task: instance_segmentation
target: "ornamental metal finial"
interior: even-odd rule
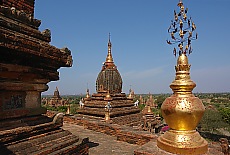
[[[188,8],[185,9],[183,4],[182,0],[180,0],[177,6],[181,9],[180,10],[178,13],[174,10],[174,18],[175,19],[171,20],[171,24],[169,28],[168,29],[168,33],[170,33],[171,37],[171,39],[166,41],[168,42],[167,43],[171,45],[172,44],[178,44],[178,48],[177,50],[174,46],[173,53],[176,57],[177,54],[181,55],[182,54],[191,54],[192,52],[191,40],[195,40],[198,38],[198,34],[195,32],[196,28],[196,26],[191,17],[188,19],[187,15],[188,11]]]
[[[111,52],[112,48],[112,44],[110,40],[111,35],[110,34],[109,32],[109,36],[108,47],[108,52],[106,60],[106,62],[113,63],[112,53]]]

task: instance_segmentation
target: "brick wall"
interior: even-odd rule
[[[0,0],[0,5],[6,6],[9,7],[15,7],[16,9],[25,11],[25,12],[33,15],[34,13],[34,8],[35,0]]]
[[[117,134],[117,139],[118,141],[122,141],[132,144],[143,145],[147,143],[151,140],[155,140],[157,139],[157,135],[149,134],[151,133],[147,134],[146,132],[137,131],[133,131],[128,129],[129,130],[120,130],[122,131]]]
[[[117,140],[126,142],[132,144],[142,145],[147,143],[151,140],[155,140],[157,139],[157,135],[144,131],[140,131],[136,130],[131,127],[127,126],[121,126],[117,124],[110,124],[105,122],[89,120],[78,117],[70,116],[66,115],[65,117],[64,115],[63,121],[71,124],[75,124],[77,125],[84,126],[85,129],[93,130],[94,131],[103,133],[108,135],[113,136],[117,138]],[[47,114],[48,116],[52,116],[56,113],[53,111],[52,111],[47,110]]]
[[[157,135],[155,135],[145,131],[138,131],[128,126],[122,126],[115,124],[109,124],[104,122],[96,121],[90,121],[86,119],[84,119],[68,116],[64,116],[64,122],[65,122],[82,126],[84,126],[85,129],[93,130],[94,131],[103,133],[108,135],[113,136],[117,138],[117,140],[126,142],[132,144],[142,145],[147,143],[151,140],[155,140],[154,141],[157,139]],[[51,111],[47,113],[49,116],[53,116],[52,111]]]

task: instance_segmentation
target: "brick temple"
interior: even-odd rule
[[[57,86],[54,92],[52,97],[50,98],[42,98],[42,102],[45,106],[46,105],[53,107],[56,107],[63,106],[68,104],[68,100],[66,99],[61,98],[58,88]]]
[[[61,153],[66,154],[71,154],[77,151],[82,153],[87,152],[87,147],[84,143],[85,141],[67,131],[61,129],[63,117],[60,113],[52,119],[42,115],[46,113],[46,109],[41,106],[41,93],[48,89],[47,83],[51,81],[55,81],[59,79],[59,74],[57,70],[61,67],[72,67],[72,60],[71,51],[67,48],[60,49],[51,45],[50,46],[51,36],[51,32],[47,29],[42,32],[38,29],[42,21],[34,18],[34,8],[35,0],[0,0],[0,49],[1,53],[0,62],[0,144],[0,150],[1,154],[47,154],[51,153],[56,154]]]
[[[88,90],[87,93],[86,98],[84,98],[84,106],[77,112],[86,116],[91,116],[96,117],[100,119],[109,119],[113,123],[129,125],[136,125],[140,123],[142,117],[139,109],[136,105],[135,107],[132,95],[127,97],[126,93],[122,93],[122,78],[113,60],[112,53],[112,45],[109,37],[108,46],[108,53],[106,59],[98,76],[96,82],[96,89],[97,93],[93,93],[91,97]],[[109,110],[108,108],[109,105]]]

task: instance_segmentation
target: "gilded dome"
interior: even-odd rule
[[[121,93],[122,89],[122,79],[120,74],[115,65],[113,61],[111,50],[112,45],[109,38],[108,47],[108,52],[105,63],[103,64],[101,72],[98,75],[96,82],[96,91],[99,93],[108,92],[112,94],[117,93]]]

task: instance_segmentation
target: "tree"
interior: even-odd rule
[[[144,110],[145,105],[146,104],[139,104],[138,106],[142,112],[143,108]]]
[[[226,121],[229,125],[230,123],[230,108],[228,107],[226,108],[220,108],[219,110],[222,117],[224,121]]]
[[[202,130],[212,132],[210,133],[214,133],[218,131],[216,129],[222,128],[226,128],[230,126],[223,120],[221,115],[219,111],[210,109],[206,109],[203,117],[199,125],[200,126]]]
[[[161,108],[161,106],[166,98],[168,96],[162,95],[158,96],[157,95],[155,103],[157,104],[158,108]]]

